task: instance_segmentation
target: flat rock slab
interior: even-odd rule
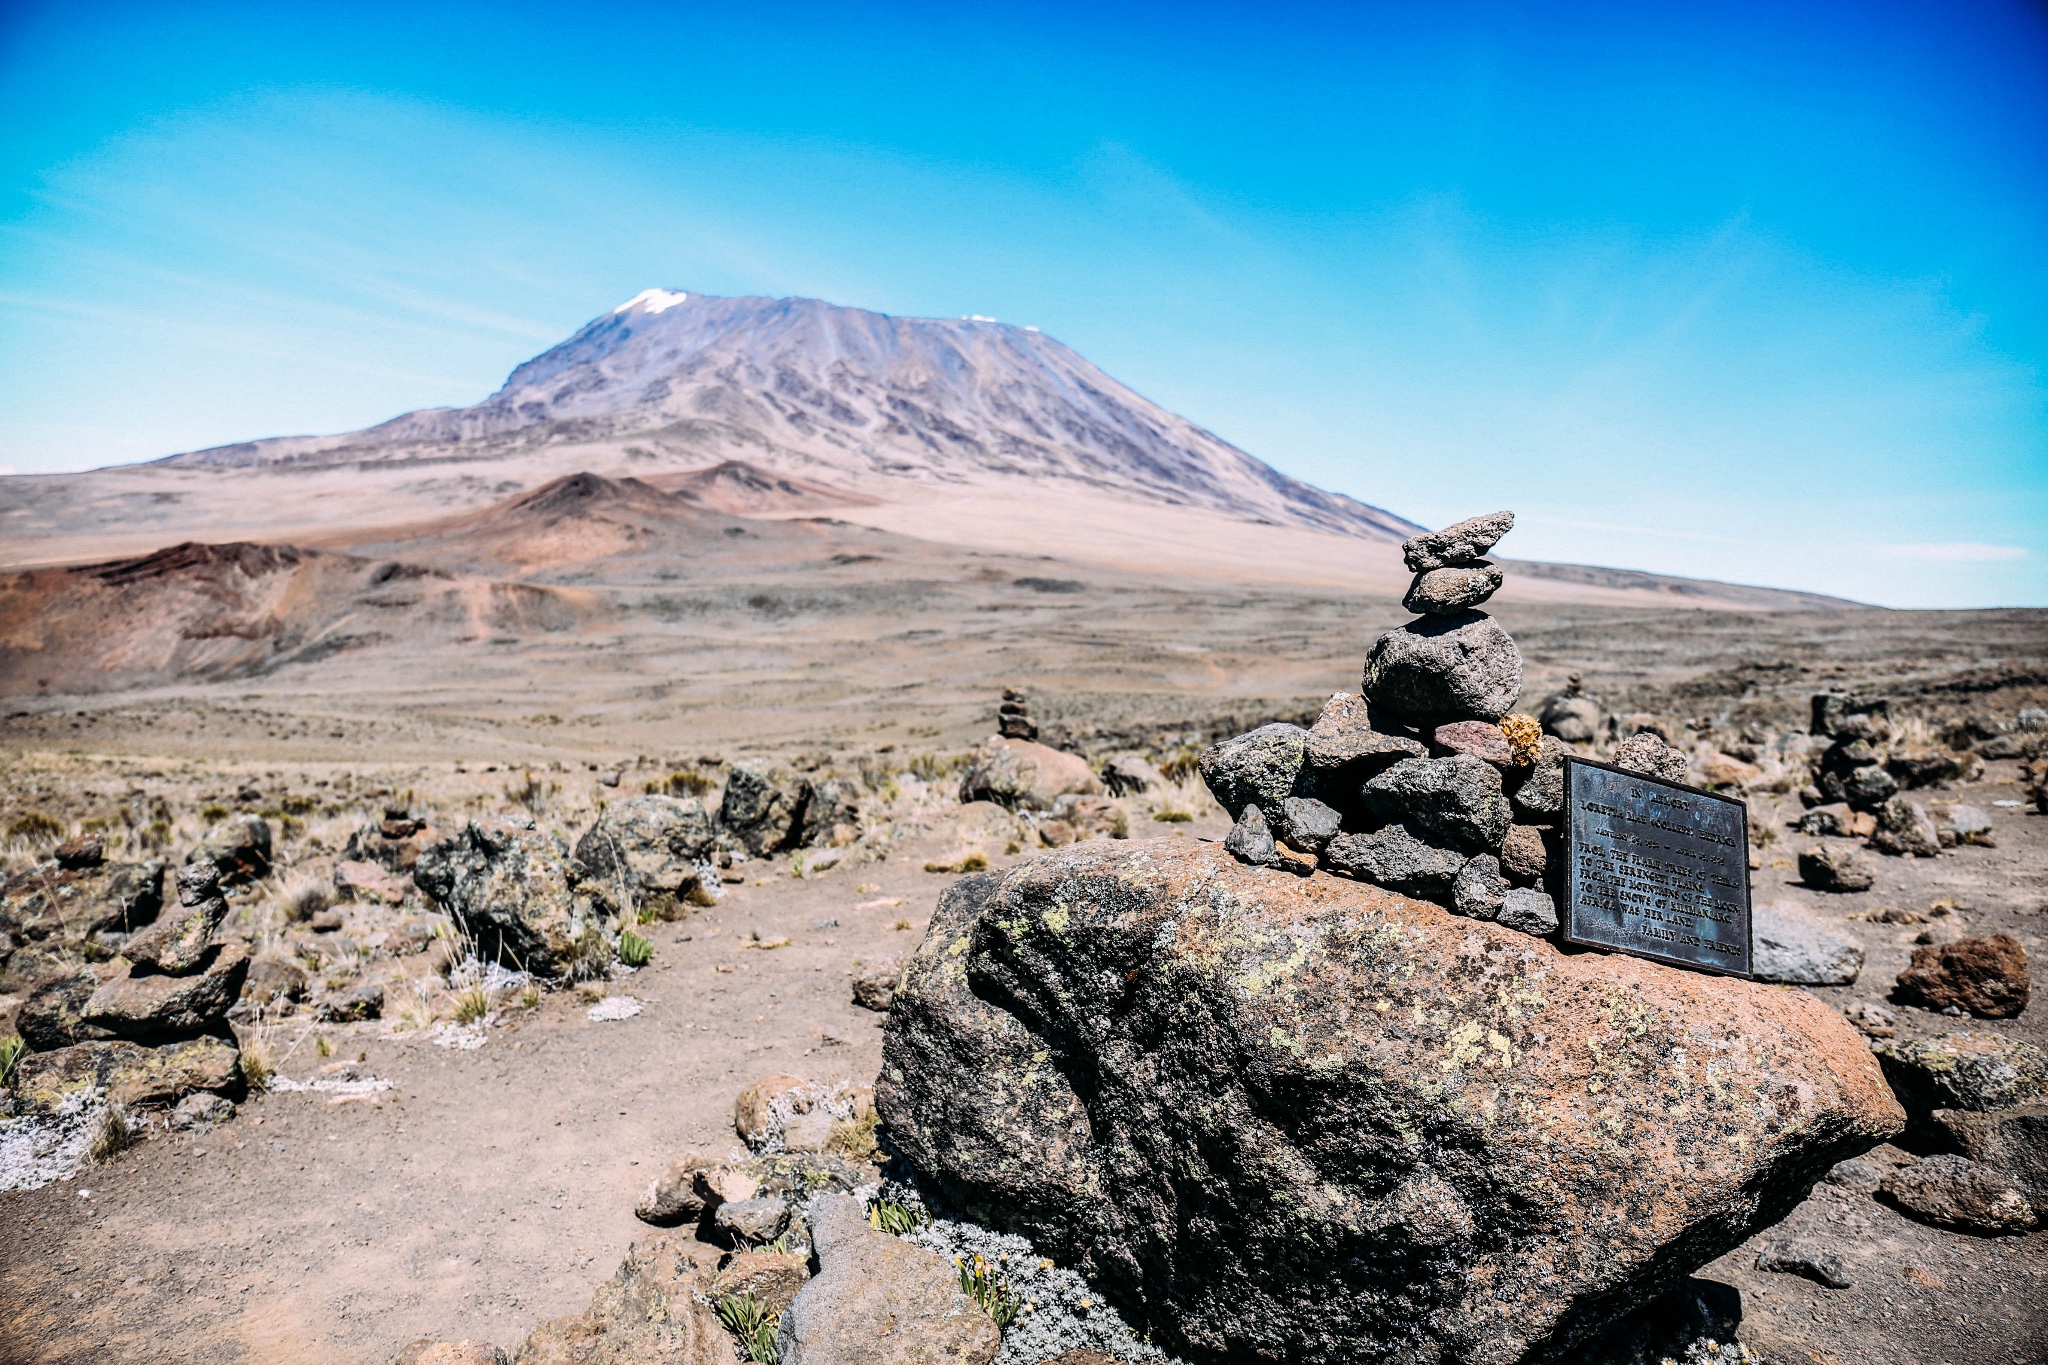
[[[781,1365],[985,1365],[1000,1349],[1000,1335],[993,1323],[960,1288],[957,1268],[937,1254],[868,1227],[860,1201],[849,1196],[826,1195],[814,1200],[809,1211],[821,1271],[797,1293],[782,1317],[779,1344]]]
[[[1832,1165],[1900,1132],[1904,1120],[1865,1043],[1831,1010],[1806,994],[1678,970],[1621,955],[1562,954],[1550,944],[1351,881],[1243,867],[1216,848],[1081,846],[954,886],[908,967],[889,1025],[877,1101],[897,1148],[972,1218],[1022,1234],[1097,1281],[1131,1316],[1188,1359],[1400,1359],[1497,1365],[1561,1353],[1786,1213]]]

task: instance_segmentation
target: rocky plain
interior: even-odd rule
[[[2031,1362],[2048,1350],[2048,1033],[2028,975],[2048,922],[2048,621],[2040,611],[1911,612],[1498,557],[1511,516],[1355,540],[1254,507],[1204,556],[1148,568],[1143,547],[904,527],[900,488],[722,465],[672,478],[626,462],[512,489],[482,479],[431,518],[352,525],[323,503],[320,536],[207,540],[48,564],[23,552],[0,595],[3,1116],[0,1125],[0,1359],[27,1361],[960,1361]],[[1561,942],[1560,778],[1568,754],[1741,802],[1754,923],[1754,980]],[[39,545],[95,544],[95,485],[21,492],[16,527],[70,506]],[[1322,522],[1373,512],[1301,501]]]

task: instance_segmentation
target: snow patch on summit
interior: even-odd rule
[[[651,288],[642,291],[613,311],[615,315],[629,311],[637,307],[649,314],[658,314],[687,301],[689,295],[685,292],[664,290],[659,288]]]

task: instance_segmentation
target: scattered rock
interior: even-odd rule
[[[1854,810],[1845,801],[1819,805],[1806,811],[1796,826],[1800,832],[1817,837],[1866,837],[1875,830],[1874,818]]]
[[[1709,788],[1722,787],[1745,788],[1760,781],[1764,771],[1757,766],[1716,750],[1708,749],[1697,756],[1696,762],[1704,782]]]
[[[959,797],[962,802],[991,801],[1012,809],[1051,810],[1059,796],[1066,794],[1097,795],[1102,786],[1083,758],[1028,741],[996,737],[985,742],[975,754],[960,784]]]
[[[1401,894],[1441,901],[1450,895],[1455,880],[1469,859],[1463,853],[1425,841],[1401,824],[1393,824],[1371,834],[1340,834],[1325,848],[1324,861],[1332,870]]]
[[[1503,584],[1502,570],[1489,563],[1481,563],[1433,569],[1417,574],[1403,600],[1404,609],[1414,614],[1435,616],[1452,615],[1478,606],[1490,598]]]
[[[1421,834],[1432,835],[1471,854],[1498,848],[1512,818],[1499,773],[1492,765],[1464,753],[1447,758],[1402,760],[1369,781],[1361,791],[1366,807],[1385,818],[1399,820]]]
[[[1850,849],[1838,846],[1820,845],[1801,852],[1796,860],[1802,882],[1810,888],[1826,892],[1848,893],[1869,891],[1875,880],[1875,872],[1868,862]]]
[[[1559,929],[1559,921],[1554,901],[1546,892],[1530,888],[1511,888],[1506,894],[1495,921],[1503,927],[1533,936],[1547,938]]]
[[[212,939],[227,911],[214,864],[204,861],[193,861],[181,868],[177,876],[178,907],[136,934],[123,946],[122,954],[136,969],[178,975],[196,970],[209,951]]]
[[[244,981],[242,998],[259,1005],[271,1005],[286,1001],[304,1000],[308,983],[307,974],[294,960],[281,954],[265,952],[259,954],[252,960]]]
[[[751,856],[764,857],[801,844],[806,807],[812,794],[809,781],[744,761],[731,766],[718,815],[719,826],[740,843]]]
[[[99,984],[85,1007],[82,1022],[119,1037],[146,1043],[188,1038],[218,1027],[239,997],[248,964],[247,950],[237,941],[210,948],[200,970],[188,976],[135,975],[131,968]]]
[[[699,1174],[720,1166],[718,1158],[700,1151],[691,1151],[676,1159],[663,1173],[652,1181],[634,1208],[635,1216],[641,1221],[655,1226],[670,1227],[698,1221],[713,1198],[708,1188],[699,1188]]]
[[[1920,1040],[1882,1043],[1874,1051],[1888,1082],[1909,1114],[1908,1138],[1920,1144],[1940,1143],[1944,1133],[1931,1117],[1937,1108],[1990,1113],[2048,1099],[2048,1057],[2033,1045],[1992,1033],[1936,1034]]]
[[[1876,828],[1869,841],[1872,848],[1896,856],[1936,857],[1941,848],[1939,832],[1932,818],[1920,804],[1902,796],[1892,796],[1876,811]]]
[[[713,1227],[723,1234],[735,1245],[743,1247],[762,1245],[772,1241],[785,1230],[789,1222],[789,1208],[783,1199],[772,1197],[759,1197],[752,1199],[720,1203],[712,1213]]]
[[[1101,777],[1106,788],[1111,794],[1121,796],[1136,795],[1165,788],[1169,784],[1161,771],[1142,755],[1134,753],[1121,753],[1110,757],[1103,765]]]
[[[805,1112],[792,1114],[784,1120],[782,1131],[782,1144],[785,1151],[796,1153],[822,1153],[830,1144],[837,1122],[834,1115],[820,1106]]]
[[[1854,984],[1863,964],[1865,951],[1855,939],[1832,928],[1828,923],[1793,901],[1775,901],[1757,907],[1753,920],[1753,979],[1781,984],[1836,986]]]
[[[87,832],[58,843],[52,854],[61,870],[82,870],[99,866],[104,860],[104,839],[98,832]]]
[[[2020,1185],[2037,1212],[2048,1205],[2048,1103],[2037,1102],[1983,1113],[1946,1109],[1933,1110],[1932,1120],[1967,1157],[2004,1174]]]
[[[1840,1254],[1813,1243],[1795,1240],[1765,1242],[1759,1249],[1755,1261],[1756,1268],[1767,1272],[1799,1275],[1830,1288],[1845,1289],[1852,1285],[1844,1259]]]
[[[1107,797],[1069,793],[1057,797],[1052,808],[1053,817],[1072,826],[1080,837],[1104,837],[1121,839],[1129,837],[1128,818],[1122,807]]]
[[[1279,857],[1273,837],[1260,805],[1250,804],[1243,807],[1224,842],[1226,850],[1239,861],[1254,866],[1270,866],[1277,862]]]
[[[1277,809],[1282,801],[1294,794],[1306,759],[1308,732],[1295,725],[1275,722],[1217,744],[1202,752],[1197,767],[1214,798],[1236,821],[1250,804]]]
[[[1874,1193],[1881,1185],[1882,1173],[1878,1167],[1860,1158],[1852,1158],[1835,1164],[1822,1179],[1827,1183],[1865,1194]]]
[[[1467,860],[1453,882],[1451,908],[1458,914],[1477,919],[1492,920],[1498,917],[1509,889],[1500,860],[1491,855],[1482,854]]]
[[[736,1097],[734,1108],[735,1131],[749,1147],[758,1149],[780,1135],[781,1121],[778,1106],[798,1112],[808,1107],[807,1093],[812,1084],[802,1078],[784,1073],[770,1076],[745,1087]]]
[[[1514,513],[1506,510],[1468,519],[1436,531],[1413,537],[1402,545],[1404,561],[1411,572],[1419,574],[1446,567],[1471,565],[1482,558],[1514,525]]]
[[[489,818],[472,820],[457,834],[421,852],[414,873],[415,884],[452,916],[486,959],[543,976],[577,974],[573,969],[600,969],[610,958],[590,899],[571,890],[567,848],[526,818]],[[587,936],[597,937],[599,952],[591,952]]]
[[[1537,717],[1545,733],[1567,744],[1589,743],[1598,736],[1605,720],[1604,712],[1595,700],[1583,694],[1580,675],[1571,674],[1564,690],[1545,699]]]
[[[385,993],[383,986],[372,984],[359,987],[351,991],[323,1002],[318,1011],[318,1016],[323,1022],[334,1023],[358,1022],[380,1018],[384,1007]]]
[[[1976,806],[1958,803],[1946,807],[1947,826],[1956,843],[1989,847],[1995,847],[1993,822],[1988,812]]]
[[[584,1316],[551,1320],[534,1329],[514,1359],[516,1365],[733,1365],[733,1343],[707,1299],[716,1248],[661,1233],[634,1243],[614,1277],[599,1289]]]
[[[576,845],[571,867],[577,888],[612,915],[638,914],[651,909],[659,919],[684,918],[690,905],[708,902],[700,871],[715,850],[716,837],[711,818],[698,799],[645,795],[608,804]]]
[[[1613,750],[1612,761],[1615,767],[1677,784],[1685,784],[1689,774],[1689,763],[1683,754],[1665,744],[1658,736],[1647,732],[1640,732],[1621,741]]]
[[[162,908],[164,864],[154,861],[135,864],[93,864],[60,870],[53,875],[44,866],[17,872],[0,887],[0,899],[6,903],[0,922],[12,921],[9,927],[18,939],[33,943],[69,944],[91,936],[136,932],[153,921]]]
[[[1502,838],[1499,856],[1500,868],[1511,883],[1520,886],[1534,886],[1542,883],[1548,866],[1549,854],[1542,829],[1528,825],[1511,825]]]
[[[1896,1034],[1896,1019],[1891,1010],[1873,1002],[1859,1002],[1844,1006],[1844,1012],[1851,1024],[1868,1036],[1874,1038],[1890,1038]]]
[[[1001,1344],[998,1329],[961,1288],[956,1268],[934,1253],[868,1227],[860,1200],[825,1194],[812,1203],[809,1215],[820,1272],[801,1287],[782,1316],[778,1342],[781,1365],[984,1365],[994,1358]]]
[[[1815,1174],[1896,1134],[1902,1119],[1864,1041],[1806,993],[1677,970],[1621,954],[1563,954],[1544,942],[1361,885],[1270,877],[1205,846],[1086,844],[950,887],[908,969],[887,1033],[877,1101],[898,1153],[967,1218],[1023,1236],[1146,1317],[1168,1347],[1212,1359],[1520,1361],[1539,1340],[1561,1359],[1619,1315],[1781,1218],[1806,1195]],[[1716,1058],[1715,1069],[1676,1064],[1678,1053]],[[1273,1255],[1281,1247],[1318,1249],[1313,1257]]]
[[[204,1092],[197,1092],[187,1095],[176,1103],[169,1117],[169,1125],[176,1130],[204,1132],[233,1118],[237,1107],[222,1095]]]
[[[1305,797],[1290,797],[1280,803],[1273,827],[1277,837],[1295,850],[1318,856],[1341,829],[1342,816],[1337,810],[1317,799]]]
[[[1965,771],[1965,760],[1957,755],[1937,748],[1895,748],[1885,759],[1885,768],[1902,785],[1909,788],[1927,787],[1961,778]]]
[[[1373,644],[1365,665],[1362,692],[1409,723],[1432,726],[1463,719],[1498,720],[1510,711],[1521,690],[1522,660],[1513,639],[1490,615],[1470,611],[1450,616],[1422,618],[1382,634]]]
[[[2025,1009],[2030,997],[2030,976],[2025,950],[2015,937],[2003,933],[1985,937],[1965,938],[1915,949],[1910,967],[1898,976],[1893,993],[1894,1001],[1936,1010],[1957,1007],[1981,1018],[2015,1018]]]
[[[736,1295],[750,1295],[761,1301],[771,1314],[783,1313],[810,1277],[807,1257],[795,1254],[748,1250],[734,1255],[720,1270],[711,1283],[709,1292],[713,1305]]]
[[[271,866],[272,840],[269,824],[263,817],[251,813],[228,817],[211,827],[187,858],[187,863],[212,862],[218,870],[219,884],[231,886],[261,879],[269,874]]]
[[[1365,780],[1401,759],[1428,757],[1428,749],[1417,739],[1397,731],[1390,720],[1377,716],[1369,700],[1356,693],[1337,693],[1328,698],[1306,738],[1307,785],[1327,803],[1340,805],[1352,800]]]
[[[383,866],[373,862],[341,860],[336,863],[333,878],[336,891],[344,899],[356,899],[392,905],[402,904],[407,892],[405,883]]]
[[[856,1005],[873,1011],[886,1013],[890,1008],[902,971],[902,962],[896,958],[884,962],[871,965],[857,974],[852,982],[852,999]]]
[[[1996,1170],[1962,1156],[1937,1155],[1894,1168],[1882,1181],[1879,1194],[1888,1201],[1918,1220],[1964,1232],[1986,1235],[2021,1233],[2035,1227],[2036,1217],[2020,1186]]]

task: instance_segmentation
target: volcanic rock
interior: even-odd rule
[[[1157,767],[1142,755],[1135,753],[1124,753],[1111,756],[1103,765],[1101,778],[1108,791],[1115,796],[1134,795],[1165,788],[1167,780]]]
[[[1377,714],[1367,698],[1355,693],[1337,693],[1328,699],[1306,737],[1307,782],[1315,795],[1335,806],[1353,801],[1363,781],[1401,759],[1428,757],[1428,749],[1417,739],[1396,731],[1391,720]]]
[[[406,884],[384,866],[374,862],[342,859],[335,864],[333,881],[336,892],[343,899],[397,905],[403,902],[407,889]]]
[[[812,1202],[809,1216],[820,1273],[803,1285],[782,1316],[778,1340],[781,1365],[983,1365],[994,1358],[1001,1344],[997,1327],[963,1291],[955,1267],[936,1254],[868,1226],[860,1201],[846,1196],[825,1195]]]
[[[1830,845],[1820,845],[1801,852],[1796,860],[1802,882],[1810,888],[1822,891],[1848,893],[1868,891],[1874,883],[1875,872],[1868,862],[1851,849]]]
[[[1497,566],[1484,562],[1470,565],[1438,568],[1417,574],[1402,603],[1405,610],[1417,615],[1452,615],[1478,606],[1490,598],[1502,585],[1503,575]]]
[[[1829,923],[1792,901],[1776,901],[1757,907],[1753,922],[1753,978],[1758,981],[1797,985],[1850,985],[1857,979],[1864,961],[1864,950],[1856,940],[1832,928]]]
[[[1504,778],[1504,787],[1516,812],[1532,824],[1550,824],[1562,813],[1564,793],[1564,757],[1568,751],[1562,740],[1546,734],[1541,740],[1537,757],[1532,767],[1510,771]]]
[[[719,826],[757,858],[799,845],[811,788],[807,780],[745,762],[731,766],[718,815]]]
[[[132,969],[99,984],[85,1007],[81,1022],[121,1038],[154,1043],[185,1038],[218,1027],[239,997],[248,963],[247,950],[236,941],[209,948],[198,972],[186,976],[136,975]]]
[[[709,1286],[709,1297],[714,1304],[732,1296],[749,1295],[761,1301],[771,1314],[784,1312],[810,1276],[807,1256],[769,1251],[742,1251],[731,1258],[720,1270]]]
[[[1015,810],[1051,810],[1059,796],[1070,793],[1092,795],[1101,793],[1101,785],[1083,758],[1032,742],[998,737],[989,739],[977,750],[960,784],[959,795],[961,802],[991,801]]]
[[[633,1243],[614,1277],[599,1289],[584,1316],[550,1320],[534,1330],[515,1357],[515,1365],[722,1365],[732,1365],[734,1344],[708,1301],[708,1288],[716,1258],[716,1248],[661,1233]]]
[[[1402,546],[1404,561],[1411,572],[1419,574],[1446,567],[1474,565],[1514,526],[1514,512],[1506,510],[1464,520],[1439,530],[1410,538]]]
[[[1309,732],[1293,724],[1272,723],[1211,746],[1198,758],[1198,768],[1210,792],[1235,821],[1250,804],[1277,809],[1282,801],[1295,793],[1304,766]]]
[[[855,976],[852,985],[852,999],[856,1005],[873,1011],[886,1013],[890,1009],[902,970],[901,961],[893,959],[870,966]]]
[[[1005,687],[999,708],[998,723],[998,733],[1001,737],[1035,742],[1038,737],[1038,727],[1029,716],[1027,695],[1020,691]]]
[[[703,896],[699,866],[715,852],[715,832],[711,818],[697,799],[647,795],[609,803],[576,845],[571,866],[578,888],[613,916],[651,910],[660,918],[673,919],[684,916],[693,896]]]
[[[233,1118],[236,1108],[233,1102],[218,1094],[205,1092],[187,1094],[175,1104],[168,1119],[169,1126],[176,1130],[203,1133]]]
[[[1813,997],[1615,955],[1563,955],[1547,943],[1367,887],[1242,867],[1216,848],[1086,845],[952,886],[909,968],[887,1033],[877,1103],[899,1152],[963,1216],[1028,1237],[1049,1256],[1080,1269],[1163,1344],[1191,1359],[1520,1361],[1538,1351],[1562,1358],[1625,1310],[1679,1285],[1691,1270],[1784,1216],[1832,1165],[1896,1134],[1902,1118],[1862,1039]]]
[[[1370,834],[1339,834],[1327,847],[1322,860],[1333,870],[1401,894],[1441,901],[1450,895],[1455,880],[1469,859],[1463,853],[1424,840],[1398,822]]]
[[[1845,1260],[1839,1253],[1809,1242],[1792,1240],[1768,1242],[1760,1247],[1754,1263],[1757,1269],[1768,1272],[1798,1275],[1828,1287],[1839,1289],[1852,1287]]]
[[[1513,817],[1503,791],[1500,773],[1491,765],[1466,753],[1446,758],[1402,760],[1367,782],[1361,792],[1366,807],[1386,819],[1400,821],[1414,830],[1473,853],[1497,849]]]
[[[1342,818],[1340,812],[1321,801],[1305,797],[1289,797],[1280,803],[1273,826],[1277,837],[1299,851],[1319,855],[1340,830]]]
[[[1936,1109],[1930,1117],[1962,1154],[2011,1178],[2023,1188],[2037,1212],[2048,1209],[2048,1103],[2037,1102],[1984,1113],[1945,1109]]]
[[[1892,796],[1878,809],[1876,829],[1869,841],[1871,848],[1896,856],[1936,857],[1941,847],[1939,832],[1932,818],[1920,804],[1902,796]]]
[[[144,1046],[128,1040],[86,1041],[53,1051],[25,1054],[18,1064],[13,1084],[17,1097],[27,1108],[46,1112],[57,1108],[71,1092],[99,1088],[112,1102],[139,1108],[168,1105],[196,1091],[236,1090],[241,1084],[239,1052],[230,1041],[207,1036],[159,1047]]]
[[[718,1158],[702,1151],[690,1151],[678,1158],[648,1186],[635,1207],[635,1218],[652,1225],[668,1227],[697,1220],[708,1206],[709,1191],[699,1187],[698,1177],[700,1172],[716,1168],[721,1164]]]
[[[474,819],[453,836],[422,851],[414,872],[415,883],[458,923],[484,958],[546,977],[565,973],[584,955],[582,939],[601,932],[591,900],[571,889],[568,852],[557,838],[538,829],[529,817]]]
[[[1689,774],[1689,764],[1684,754],[1667,746],[1661,738],[1649,732],[1640,732],[1623,740],[1615,747],[1612,757],[1613,766],[1676,784],[1684,784]]]
[[[1548,697],[1541,706],[1537,718],[1546,733],[1568,744],[1588,743],[1597,737],[1606,716],[1595,700],[1583,694],[1580,676],[1574,673],[1569,678],[1565,689]]]
[[[187,855],[187,864],[208,861],[216,866],[221,884],[230,886],[256,880],[268,875],[271,866],[272,840],[268,821],[254,813],[227,817],[210,828],[193,851]]]
[[[58,844],[51,854],[61,870],[81,870],[99,866],[104,860],[104,839],[97,831],[80,834]]]
[[[205,860],[187,862],[177,875],[178,909],[157,918],[150,926],[134,935],[122,948],[122,954],[136,969],[178,975],[198,969],[227,910],[215,865]]]
[[[1990,1112],[2048,1100],[2048,1056],[2031,1044],[1989,1033],[1936,1034],[1920,1040],[1880,1043],[1875,1053],[1887,1080],[1909,1115],[1908,1137],[1917,1142],[1940,1142],[1943,1133],[1931,1116],[1936,1109]]]
[[[1859,810],[1874,811],[1883,806],[1897,794],[1897,783],[1885,769],[1875,764],[1871,764],[1853,769],[1841,775],[1837,789],[1831,789],[1829,783],[1832,774],[1823,773],[1821,783],[1823,791],[1832,794],[1838,789],[1839,798]]]
[[[1256,804],[1248,804],[1242,808],[1224,842],[1226,850],[1240,862],[1256,866],[1270,866],[1280,860],[1275,841],[1261,807]]]
[[[1947,807],[1945,813],[1948,830],[1957,844],[1972,844],[1995,848],[1993,822],[1989,813],[1978,806],[1958,803]],[[1943,842],[1945,846],[1949,841],[1945,838]]]
[[[369,984],[323,1002],[316,1015],[322,1022],[335,1023],[357,1022],[381,1018],[386,993],[381,985]]]
[[[2035,1226],[2036,1218],[2023,1191],[2015,1182],[1989,1167],[1960,1156],[1942,1154],[1894,1168],[1883,1180],[1879,1191],[1886,1200],[1919,1220],[1960,1231],[1986,1235],[2021,1233]]]
[[[98,934],[133,933],[153,921],[161,909],[164,863],[151,861],[137,864],[89,863],[51,873],[38,867],[11,877],[0,894],[6,901],[5,913],[16,922],[18,938],[31,942],[49,941],[68,942]]]
[[[1537,937],[1548,937],[1559,929],[1559,920],[1554,900],[1545,892],[1531,888],[1511,888],[1506,894],[1496,920],[1502,927]]]
[[[1899,975],[1892,994],[1895,1002],[1939,1010],[1957,1006],[1981,1018],[2007,1018],[2019,1016],[2030,999],[2030,975],[2025,950],[2016,938],[2003,933],[1985,937],[1973,937],[1915,948],[1910,967]]]
[[[1903,787],[1922,788],[1962,777],[1966,761],[1958,755],[1942,750],[1926,748],[1893,749],[1885,758],[1884,767]]]
[[[737,1246],[759,1245],[772,1241],[789,1225],[789,1210],[783,1199],[772,1197],[759,1197],[752,1199],[721,1203],[712,1213],[713,1226]]]
[[[848,785],[835,779],[827,779],[813,785],[803,820],[802,843],[812,847],[842,847],[855,841],[860,835],[861,814],[853,793]]]
[[[1411,724],[1433,726],[1462,719],[1498,720],[1511,710],[1521,690],[1522,661],[1510,635],[1486,613],[1470,611],[1450,616],[1422,618],[1382,634],[1373,645],[1366,661],[1361,689],[1366,696]]]
[[[1549,855],[1542,829],[1528,825],[1512,825],[1503,836],[1499,853],[1499,865],[1506,877],[1515,885],[1532,886],[1542,883],[1548,865]]]
[[[28,1047],[40,1053],[68,1047],[79,1042],[109,1037],[105,1030],[85,1024],[85,1011],[99,983],[94,971],[85,967],[45,981],[34,989],[23,1003],[14,1022],[17,1032]]]
[[[1473,918],[1491,920],[1499,915],[1509,888],[1502,871],[1500,860],[1492,855],[1481,854],[1467,860],[1453,881],[1451,908],[1458,914]]]
[[[243,987],[242,997],[259,1005],[270,1005],[285,1001],[296,1001],[304,998],[308,982],[307,974],[296,962],[280,953],[264,952],[252,959]]]
[[[1499,724],[1483,721],[1460,721],[1437,727],[1432,736],[1435,748],[1448,755],[1465,754],[1482,760],[1501,770],[1527,767]]]

